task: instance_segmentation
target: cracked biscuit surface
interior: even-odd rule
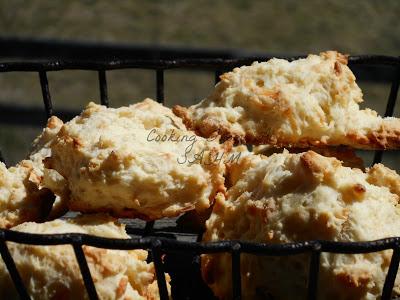
[[[355,148],[370,149],[400,149],[400,120],[396,118],[383,118],[371,109],[360,110],[359,104],[363,101],[361,89],[356,84],[354,75],[347,65],[347,57],[334,51],[328,51],[317,55],[310,55],[306,58],[290,62],[282,59],[275,58],[265,62],[255,62],[250,66],[244,66],[222,75],[212,94],[198,104],[186,108],[178,106],[174,107],[174,112],[183,119],[187,126],[202,136],[208,137],[218,133],[224,139],[233,139],[238,143],[269,144],[279,147],[301,147],[335,145],[347,145]]]
[[[88,299],[86,291],[72,245],[42,246],[35,246],[8,242],[8,246],[24,283],[32,299]],[[146,263],[147,251],[143,250],[113,250],[103,249],[87,246],[82,246],[98,294],[100,299],[119,299],[130,300],[159,299],[157,283],[153,263]],[[13,230],[30,233],[45,234],[68,233],[81,233],[110,238],[128,239],[124,226],[117,223],[114,219],[104,215],[93,215],[89,216],[82,216],[69,220],[56,220],[40,224],[29,222],[16,226]],[[19,299],[4,264],[0,263],[0,291],[1,299]],[[166,275],[167,283],[170,277]]]
[[[337,159],[324,157],[312,151],[295,154],[285,152],[267,157],[260,155],[249,155],[230,167],[228,180],[230,184],[226,197],[219,194],[210,217],[206,224],[207,229],[203,237],[203,241],[238,240],[275,244],[279,244],[310,240],[325,240],[346,242],[357,241],[368,241],[400,235],[400,217],[399,196],[400,176],[381,165],[377,165],[365,172],[347,167],[343,167]],[[392,249],[381,252],[351,255],[322,253],[320,259],[320,266],[318,286],[319,299],[378,299],[390,264]],[[307,290],[307,280],[309,265],[309,254],[304,254],[285,257],[266,257],[241,254],[242,291],[244,299],[264,299],[272,295],[272,299],[305,299]],[[231,299],[231,259],[230,254],[208,255],[202,256],[202,273],[205,280],[220,299]],[[396,278],[394,290],[397,295],[400,290],[400,279]]]
[[[180,119],[173,114],[171,110],[152,100],[147,99],[139,103],[116,109],[90,103],[80,115],[64,125],[51,146],[52,153],[51,158],[46,160],[46,165],[60,173],[67,180],[70,193],[68,205],[71,210],[86,212],[108,212],[119,217],[138,217],[148,220],[175,216],[192,209],[203,211],[211,205],[217,192],[224,191],[224,164],[218,160],[226,151],[220,146],[217,140],[206,140],[187,130]]]

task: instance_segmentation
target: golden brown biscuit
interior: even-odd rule
[[[399,196],[395,192],[391,180],[399,175],[378,166],[383,175],[379,183],[373,182],[378,169],[371,169],[367,173],[355,168],[343,167],[337,159],[324,157],[312,151],[296,154],[285,152],[267,157],[260,155],[249,155],[240,160],[238,164],[231,166],[229,179],[232,185],[228,190],[225,198],[221,193],[216,201],[210,219],[206,222],[207,230],[203,237],[204,241],[231,240],[239,240],[277,244],[310,240],[326,240],[347,242],[354,241],[367,241],[396,236],[400,236],[400,217]],[[349,255],[322,253],[320,258],[319,299],[378,299],[381,292],[391,259],[391,250],[374,253]],[[270,295],[277,299],[305,299],[309,262],[309,255],[297,255],[289,257],[266,257],[242,254],[241,259],[242,291],[244,299],[260,299]],[[205,280],[220,299],[231,299],[231,259],[229,253],[216,255],[203,255],[202,260],[202,272]],[[400,277],[395,282],[395,293],[400,293]]]
[[[363,101],[361,91],[355,81],[355,77],[347,65],[347,57],[332,50],[291,62],[281,59],[272,59],[267,62],[256,62],[251,65],[236,68],[231,72],[223,74],[213,93],[198,104],[185,108],[178,106],[174,107],[174,112],[183,119],[187,126],[202,136],[208,137],[218,133],[224,139],[233,139],[238,143],[261,144],[270,144],[279,147],[302,147],[334,145],[347,145],[355,148],[370,149],[400,149],[400,120],[396,118],[381,118],[375,111],[368,109],[360,110],[359,104]]]
[[[68,211],[67,202],[69,196],[69,192],[66,181],[59,173],[54,170],[46,168],[44,165],[44,160],[51,156],[50,144],[56,136],[64,123],[58,118],[53,116],[48,119],[47,125],[42,132],[34,141],[31,147],[31,151],[29,155],[29,159],[32,163],[34,167],[34,172],[36,175],[38,189],[46,189],[51,191],[54,195],[55,199],[46,219],[51,220],[61,216]]]
[[[213,201],[216,193],[224,190],[224,182],[223,173],[225,168],[223,161],[226,157],[226,149],[220,146],[217,140],[206,140],[187,130],[180,119],[173,114],[171,110],[152,100],[147,99],[139,103],[116,109],[90,103],[80,115],[64,125],[51,146],[52,154],[50,159],[46,160],[46,165],[60,173],[67,181],[71,193],[68,205],[71,210],[86,212],[109,212],[118,217],[139,217],[147,220],[175,216],[193,209],[200,211],[207,209]]]
[[[0,228],[9,228],[27,221],[34,221],[39,222],[49,218],[55,218],[63,214],[66,210],[65,201],[68,195],[66,188],[65,179],[55,171],[46,169],[43,164],[43,160],[50,155],[51,151],[49,145],[60,129],[62,125],[62,121],[55,117],[51,117],[48,121],[47,126],[34,142],[28,159],[22,161],[15,166],[7,169],[5,165],[0,162]]]
[[[24,160],[15,166],[7,169],[5,165],[0,162],[0,228],[9,228],[27,221],[40,221],[44,219],[47,212],[51,209],[53,202],[53,195],[49,190],[45,189],[39,190],[37,185],[38,179],[34,171],[34,166],[32,162],[28,160]]]
[[[33,246],[8,242],[8,246],[16,264],[16,266],[29,293],[33,299],[84,299],[88,298],[79,268],[71,245],[43,246]],[[84,251],[95,286],[100,299],[159,299],[157,283],[153,263],[146,263],[147,251],[141,250],[112,250],[83,246]],[[40,224],[34,223],[25,223],[17,226],[12,230],[31,233],[45,234],[68,233],[82,233],[111,238],[128,239],[129,237],[126,233],[123,225],[116,223],[115,219],[102,215],[92,215],[90,216],[82,216],[72,220],[56,220]],[[0,263],[0,291],[1,299],[19,299],[4,264]],[[166,275],[167,283],[170,277]]]

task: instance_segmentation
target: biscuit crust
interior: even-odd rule
[[[8,246],[24,283],[33,299],[88,299],[79,268],[71,245],[43,246],[34,246],[9,242]],[[159,299],[157,284],[153,263],[146,263],[147,251],[143,250],[112,250],[83,246],[84,251],[95,286],[100,299]],[[45,234],[68,233],[82,233],[111,238],[129,239],[123,225],[117,223],[115,219],[104,215],[92,215],[90,216],[83,216],[70,220],[56,220],[40,224],[31,222],[15,226],[13,230],[24,232]],[[19,299],[14,288],[5,265],[1,261],[0,268],[0,291],[1,299]],[[165,275],[168,283],[169,276]]]
[[[312,151],[295,154],[285,152],[267,157],[260,155],[247,155],[237,164],[230,166],[228,178],[231,185],[226,195],[219,194],[210,217],[206,224],[207,229],[203,237],[203,241],[238,240],[276,244],[312,240],[326,240],[346,242],[355,241],[360,242],[396,236],[400,236],[400,212],[398,186],[399,176],[394,172],[380,165],[364,172],[360,169],[345,167],[336,159],[322,156]],[[379,298],[390,263],[392,250],[374,253],[350,255],[322,253],[320,258],[319,299],[374,299]],[[309,262],[309,255],[298,255],[287,257],[266,257],[241,254],[242,291],[244,299],[263,299],[269,295],[276,299],[305,299],[306,291]],[[202,275],[219,299],[231,299],[231,261],[230,254],[202,255]],[[400,278],[395,281],[395,293],[399,294]]]
[[[236,142],[261,145],[266,144],[282,147],[322,147],[336,145],[344,145],[362,149],[400,149],[400,120],[396,118],[382,118],[375,111],[368,109],[361,110],[358,104],[363,101],[361,89],[356,84],[354,75],[347,65],[347,56],[334,51],[328,51],[317,55],[310,55],[306,58],[291,62],[281,59],[272,59],[267,62],[255,62],[250,66],[237,67],[231,72],[223,74],[213,93],[199,103],[188,108],[174,106],[174,113],[182,118],[187,127],[206,137],[216,134],[221,135],[222,139],[232,139]]]
[[[46,213],[51,209],[53,202],[53,194],[47,189],[38,189],[37,183],[39,179],[34,171],[33,161],[25,160],[13,167],[8,168],[2,163],[0,163],[0,228],[9,228],[27,221],[39,221],[44,220]]]
[[[55,117],[51,117],[48,122],[41,135],[37,137],[33,144],[31,152],[28,158],[20,162],[15,166],[8,168],[2,163],[0,163],[0,228],[9,228],[28,221],[43,221],[50,215],[56,217],[61,213],[61,209],[53,209],[54,193],[57,194],[57,199],[62,199],[63,192],[61,176],[54,171],[49,171],[44,168],[43,159],[50,154],[49,144],[58,132],[62,125],[62,121]],[[52,185],[43,183],[52,181]],[[50,178],[57,178],[57,180],[50,180]],[[64,201],[58,200],[59,204]]]
[[[227,150],[215,140],[209,140],[196,136],[194,132],[188,131],[180,119],[173,114],[171,110],[152,100],[147,99],[139,103],[116,109],[90,103],[80,115],[64,125],[51,145],[52,155],[46,162],[46,166],[57,171],[66,179],[70,193],[68,205],[71,210],[90,213],[95,212],[107,212],[119,217],[137,217],[147,220],[176,216],[186,211],[195,209],[201,211],[210,207],[216,194],[224,191],[224,164],[213,158],[222,156]]]
[[[253,147],[254,154],[261,154],[267,156],[269,156],[275,153],[282,153],[285,149],[291,153],[299,153],[311,150],[323,156],[328,157],[334,157],[341,161],[344,166],[354,168],[365,169],[363,160],[360,158],[352,148],[342,146],[342,147],[320,147],[302,148],[276,148],[269,145],[261,145]]]
[[[59,173],[54,170],[46,168],[44,165],[44,161],[51,156],[50,144],[57,135],[63,125],[63,122],[55,116],[51,116],[48,120],[47,124],[40,135],[36,138],[32,144],[30,153],[28,158],[32,163],[34,172],[37,179],[36,185],[39,190],[44,189],[49,190],[54,195],[53,203],[49,210],[47,208],[47,213],[46,220],[51,220],[59,217],[63,215],[68,211],[67,202],[69,196],[69,192],[66,181]]]

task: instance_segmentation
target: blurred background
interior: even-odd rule
[[[400,55],[400,0],[387,1],[358,0],[348,1],[297,1],[293,0],[279,1],[247,1],[241,0],[219,1],[203,0],[171,1],[97,1],[93,0],[79,1],[49,1],[0,0],[0,55],[8,39],[17,37],[23,39],[55,40],[62,43],[79,42],[106,46],[121,45],[128,47],[190,49],[194,51],[215,50],[222,54],[229,53],[248,55],[293,55],[313,53],[331,49],[354,55],[363,54]],[[48,73],[48,77],[55,113],[62,110],[79,111],[90,101],[100,102],[97,73],[88,71],[61,71]],[[143,70],[119,70],[107,72],[109,103],[114,107],[139,101],[146,97],[155,98],[155,71]],[[214,84],[214,73],[205,71],[169,70],[165,72],[165,97],[168,107],[178,103],[186,105],[197,102],[209,94]],[[14,73],[0,73],[0,107],[6,105],[22,106],[32,110],[43,108],[42,97],[37,73]],[[40,133],[43,122],[33,126],[6,125],[0,120],[0,147],[6,160],[10,165],[24,158],[34,137]],[[371,82],[363,80],[360,84],[365,96],[363,107],[371,107],[383,115],[390,88],[390,81]],[[393,168],[400,169],[399,155],[394,152],[384,156],[384,162]],[[3,51],[0,61],[19,60]],[[370,153],[362,154],[368,165],[373,157]],[[400,105],[396,105],[395,115],[400,117]]]

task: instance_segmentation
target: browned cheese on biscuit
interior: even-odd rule
[[[295,147],[277,148],[270,145],[261,145],[253,147],[253,154],[261,154],[267,156],[269,156],[275,153],[282,153],[285,149],[291,153],[299,153],[311,150],[323,156],[330,157],[335,157],[343,163],[343,166],[354,168],[365,169],[363,159],[356,154],[355,150],[349,147],[344,146],[334,147],[321,147],[299,148]]]
[[[355,148],[368,149],[400,149],[400,119],[389,117],[383,118],[371,109],[360,109],[359,105],[363,100],[362,92],[356,83],[356,78],[347,65],[347,56],[334,51],[328,51],[317,55],[310,55],[306,58],[290,62],[286,60],[274,58],[266,62],[255,62],[250,66],[244,66],[222,75],[213,93],[199,103],[188,108],[178,106],[174,107],[174,112],[183,119],[187,127],[206,137],[217,134],[222,136],[223,140],[232,139],[239,143],[262,144],[276,145],[278,147],[300,147],[336,145],[347,145]]]

